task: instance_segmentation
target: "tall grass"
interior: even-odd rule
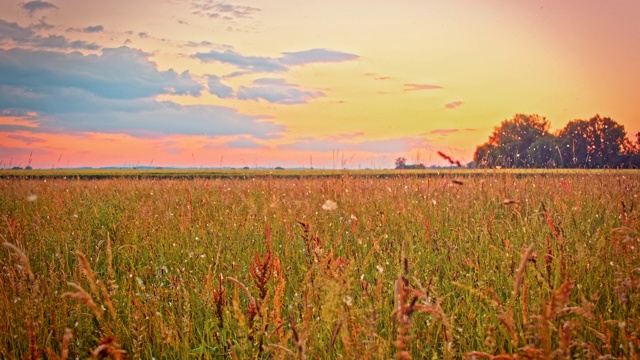
[[[613,172],[595,175],[518,176],[507,174],[452,178],[446,177],[333,178],[139,179],[76,180],[52,179],[2,179],[0,185],[0,293],[0,358],[188,358],[370,358],[573,358],[637,358],[640,345],[640,198],[640,175]]]

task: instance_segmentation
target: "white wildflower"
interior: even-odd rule
[[[326,211],[330,211],[338,209],[337,208],[337,203],[331,200],[326,200],[324,204],[322,205],[322,209]]]

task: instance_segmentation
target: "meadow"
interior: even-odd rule
[[[251,172],[238,176],[170,176],[88,177],[27,173],[0,176],[0,357],[10,359],[137,358],[339,359],[435,358],[440,359],[540,359],[599,358],[638,359],[640,347],[640,172],[514,172],[430,173],[400,172],[363,176],[348,171],[324,176],[257,176]]]

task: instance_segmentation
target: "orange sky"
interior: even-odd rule
[[[554,131],[574,119],[586,119],[598,113],[624,125],[630,137],[640,130],[640,106],[636,105],[640,88],[640,3],[634,0],[454,1],[411,0],[393,1],[374,0],[306,2],[288,0],[227,2],[208,0],[151,0],[96,2],[82,0],[0,1],[0,168],[31,165],[36,168],[93,166],[308,167],[391,168],[396,157],[403,156],[411,162],[446,165],[435,153],[440,150],[464,162],[471,161],[476,146],[486,141],[494,126],[518,113],[535,113],[548,117]]]

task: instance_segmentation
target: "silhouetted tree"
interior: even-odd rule
[[[597,115],[588,120],[574,120],[570,122],[556,134],[562,158],[562,162],[565,167],[595,168],[612,167],[623,167],[628,162],[628,158],[634,153],[633,146],[627,138],[624,127],[608,117],[601,117]]]
[[[406,158],[402,157],[400,157],[396,159],[395,163],[396,167],[394,168],[399,169],[405,169],[406,167]]]
[[[546,134],[539,138],[530,145],[526,152],[525,157],[526,161],[533,167],[540,167],[551,168],[559,166],[560,162],[560,153],[557,138],[551,134]]]
[[[528,156],[535,154],[535,151],[528,150],[534,143],[548,134],[550,124],[545,118],[535,114],[531,115],[520,114],[516,114],[512,119],[504,120],[501,125],[495,128],[487,143],[477,147],[474,159],[478,164],[485,164],[491,166],[520,167],[530,167],[536,165],[536,161]],[[544,162],[550,161],[545,157]],[[541,157],[543,153],[536,155]]]

